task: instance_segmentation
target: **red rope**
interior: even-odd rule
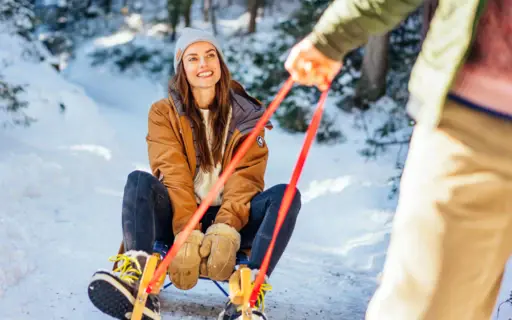
[[[251,307],[254,307],[258,297],[261,285],[263,284],[264,278],[267,272],[271,257],[277,237],[287,214],[292,201],[296,192],[296,186],[300,177],[305,161],[321,120],[325,102],[330,85],[328,87],[322,94],[308,130],[301,152],[298,159],[290,181],[285,191],[278,214],[277,220],[273,235],[265,256],[254,284],[253,290],[251,294],[250,301]]]
[[[181,232],[181,236],[174,242],[171,248],[156,270],[154,275],[146,289],[146,293],[151,293],[153,287],[158,280],[166,271],[168,266],[195,227],[199,222],[229,176],[234,172],[236,166],[254,142],[257,136],[271,117],[293,85],[293,81],[290,77],[286,82],[260,119],[251,133],[248,137],[242,144],[229,164],[226,169],[221,175],[216,183],[198,208],[185,227]]]

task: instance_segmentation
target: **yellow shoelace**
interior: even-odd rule
[[[263,283],[260,288],[260,291],[258,295],[257,304],[261,310],[263,313],[265,309],[264,305],[265,293],[272,290],[272,286],[271,285],[267,283]]]
[[[267,283],[263,283],[260,287],[260,290],[258,294],[258,298],[256,302],[255,308],[260,309],[261,312],[264,312],[265,308],[264,303],[265,297],[265,293],[272,290],[272,286],[271,285]],[[237,311],[242,311],[242,306],[237,306]]]
[[[118,255],[110,257],[109,261],[116,263],[117,262],[122,262],[122,264],[112,271],[114,272],[119,272],[119,278],[129,284],[134,284],[132,283],[139,280],[142,274],[142,269],[138,260],[134,257],[128,256],[124,254],[118,254]]]

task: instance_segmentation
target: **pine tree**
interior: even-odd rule
[[[27,0],[2,0],[0,3],[0,22],[7,33],[15,33],[30,41],[34,29],[35,19],[32,3]]]
[[[16,34],[22,37],[30,44],[33,40],[32,33],[34,29],[34,21],[35,21],[32,4],[26,0],[2,0],[0,3],[0,33]],[[28,103],[20,98],[19,94],[24,92],[24,85],[12,84],[6,81],[0,72],[0,112],[7,112],[11,115],[9,123],[28,126],[33,120],[25,115],[21,110],[27,107]],[[36,49],[32,48],[27,48],[27,53],[31,56],[35,54],[36,58],[40,57]],[[1,124],[6,126],[7,122]]]
[[[277,35],[267,45],[263,46],[257,41],[257,35],[253,38],[254,46],[248,46],[248,52],[240,52],[239,43],[234,41],[229,51],[232,56],[228,58],[228,62],[235,70],[232,75],[239,80],[260,100],[266,104],[270,103],[282,83],[290,75],[284,68],[284,62],[291,47],[310,32],[325,10],[332,1],[326,0],[302,0],[299,8],[290,18],[276,26]],[[374,134],[385,138],[404,127],[408,126],[408,120],[405,115],[404,107],[408,98],[407,84],[411,68],[419,51],[419,45],[421,21],[420,11],[417,11],[396,28],[390,32],[389,41],[389,66],[386,78],[386,95],[397,102],[397,108],[390,117],[388,122]],[[283,102],[276,113],[276,119],[281,127],[290,132],[303,132],[307,129],[309,121],[320,95],[319,91],[315,88],[300,86],[294,88]],[[363,58],[364,46],[353,50],[346,55],[343,62],[343,67],[332,83],[330,96],[337,99],[336,104],[342,112],[350,112],[354,109],[366,109],[371,108],[372,103],[365,102],[368,106],[361,106],[361,101],[354,99],[354,90],[360,81]],[[317,136],[318,142],[335,142],[344,140],[341,131],[334,127],[329,115],[325,115]],[[252,73],[258,76],[245,77],[247,67],[239,61],[252,60],[251,65],[256,67],[257,71]],[[376,154],[372,144],[372,151],[368,154]],[[381,141],[372,138],[372,143]],[[251,41],[250,37],[243,41]]]
[[[268,105],[277,92],[284,79],[289,76],[283,66],[286,55],[291,46],[310,32],[317,21],[330,2],[326,0],[301,0],[301,6],[290,18],[276,26],[277,36],[267,45],[263,47],[258,45],[258,40],[251,39],[259,50],[249,49],[251,53],[245,52],[240,52],[238,43],[234,42],[228,51],[233,55],[228,58],[229,65],[237,71],[231,72],[235,78],[243,83],[259,100]],[[276,112],[275,117],[281,128],[291,133],[306,132],[315,105],[319,97],[319,91],[314,88],[298,87],[292,90]],[[328,115],[324,115],[316,139],[321,142],[337,142],[345,140],[342,133],[333,126],[333,122]],[[248,79],[243,78],[246,73],[244,64],[238,65],[243,60],[251,58],[253,66],[257,68],[258,76]],[[250,37],[243,41],[251,41]]]
[[[35,120],[25,115],[21,110],[28,106],[28,102],[21,99],[18,95],[24,91],[24,86],[20,85],[13,85],[5,81],[0,76],[0,112],[8,112],[10,115],[10,121],[2,123],[4,126],[10,123],[17,125],[27,126]]]

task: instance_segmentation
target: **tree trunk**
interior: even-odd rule
[[[204,22],[208,22],[209,20],[211,5],[212,0],[204,0],[203,3],[203,18]]]
[[[269,16],[270,15],[273,15],[274,11],[275,4],[275,0],[265,0],[265,4],[268,11]]]
[[[258,12],[258,10],[261,5],[262,0],[248,0],[248,7],[250,15],[250,17],[248,29],[248,33],[250,34],[256,32],[256,20]]]
[[[213,33],[216,37],[218,33],[216,21],[216,11],[218,8],[218,2],[217,2],[211,7],[210,11],[211,19]]]
[[[191,14],[192,0],[185,0],[184,6],[183,10],[184,9],[183,13],[185,21],[185,25],[186,27],[190,27],[191,25]]]
[[[176,32],[177,24],[178,24],[181,13],[181,1],[179,0],[167,0],[167,6],[169,23],[172,29],[171,40],[171,41],[175,41],[176,39]]]
[[[112,1],[113,0],[104,0],[103,4],[104,6],[104,10],[105,14],[107,14],[111,13]]]
[[[367,109],[367,102],[375,101],[385,94],[386,88],[386,77],[388,66],[388,55],[389,33],[381,36],[371,36],[365,48],[362,66],[362,74],[357,86],[355,94],[355,100],[361,109]]]

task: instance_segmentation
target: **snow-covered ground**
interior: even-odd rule
[[[0,60],[10,62],[1,72],[11,83],[30,84],[24,98],[31,103],[27,113],[39,120],[28,128],[7,128],[0,131],[0,319],[11,320],[40,319],[107,319],[87,299],[87,285],[90,277],[97,268],[109,268],[108,256],[116,254],[121,238],[121,199],[126,176],[135,169],[148,170],[145,140],[148,107],[166,94],[165,85],[140,77],[132,77],[114,74],[105,66],[92,68],[85,53],[93,46],[105,45],[102,41],[89,43],[83,47],[62,76],[48,65],[22,60],[20,38],[0,33]],[[366,161],[357,152],[364,147],[364,132],[354,128],[355,117],[339,113],[337,121],[349,140],[345,143],[333,146],[312,146],[299,186],[302,194],[303,204],[293,237],[271,280],[274,289],[266,298],[267,313],[271,319],[363,319],[366,305],[376,286],[376,275],[382,267],[396,201],[388,199],[390,187],[387,179],[395,174],[396,152],[391,151],[374,161]],[[213,319],[218,313],[226,299],[211,282],[203,281],[193,289],[185,292],[169,288],[162,293],[163,319]],[[270,156],[266,178],[267,186],[288,181],[304,138],[287,134],[277,128],[268,133]],[[377,109],[368,112],[384,114],[390,102],[384,99]],[[499,319],[508,319],[512,306],[504,305]],[[503,289],[499,302],[505,300],[510,290],[509,285]],[[236,27],[236,22],[225,21],[224,26]],[[507,274],[505,281],[512,281]]]

